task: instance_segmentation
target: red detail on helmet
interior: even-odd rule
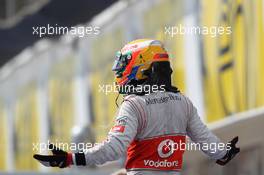
[[[118,84],[122,86],[123,85],[127,82],[128,78],[126,77],[125,77],[119,81]]]
[[[168,54],[166,53],[158,54],[160,53],[156,54],[155,54],[153,59],[167,58],[169,58]]]
[[[129,45],[124,47],[124,48],[120,51],[125,52],[132,49],[135,49],[139,46],[136,44],[132,45]]]

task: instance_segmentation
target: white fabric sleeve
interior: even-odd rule
[[[226,152],[226,149],[224,145],[217,136],[212,133],[205,124],[201,121],[200,117],[197,112],[197,110],[193,105],[189,99],[187,99],[187,113],[189,114],[188,118],[189,116],[187,127],[187,134],[191,139],[194,142],[199,144],[202,151],[206,154],[211,158],[216,160],[220,159],[225,156]]]
[[[127,149],[129,145],[133,140],[137,133],[138,122],[137,118],[137,114],[132,105],[128,101],[124,101],[121,106],[115,121],[115,124],[108,134],[107,140],[103,142],[90,149],[86,150],[85,153],[86,165],[99,165],[104,163],[108,161],[111,161],[116,160],[126,153]]]

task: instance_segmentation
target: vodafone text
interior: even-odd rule
[[[171,161],[163,160],[161,161],[157,160],[159,161],[148,160],[144,160],[144,165],[147,166],[158,168],[162,167],[164,168],[177,167],[178,165],[178,161]]]

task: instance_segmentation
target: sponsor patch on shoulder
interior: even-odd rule
[[[115,124],[112,128],[111,131],[114,132],[119,132],[123,133],[124,132],[127,121],[127,117],[125,116],[120,116],[119,118],[118,116],[115,122]]]

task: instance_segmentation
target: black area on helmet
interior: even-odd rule
[[[150,87],[155,85],[159,87],[163,86],[166,92],[172,92],[176,93],[180,92],[178,88],[171,85],[171,75],[173,71],[172,70],[170,66],[170,62],[166,61],[162,61],[164,62],[153,62],[149,69],[143,71],[142,73],[147,76],[147,78],[139,81],[135,80],[129,82],[128,85],[132,85],[135,87],[139,85],[143,86],[147,86]],[[142,92],[138,93],[135,88],[135,90],[134,91],[124,92],[127,94],[146,95],[146,92]],[[152,88],[148,89],[151,91]]]

